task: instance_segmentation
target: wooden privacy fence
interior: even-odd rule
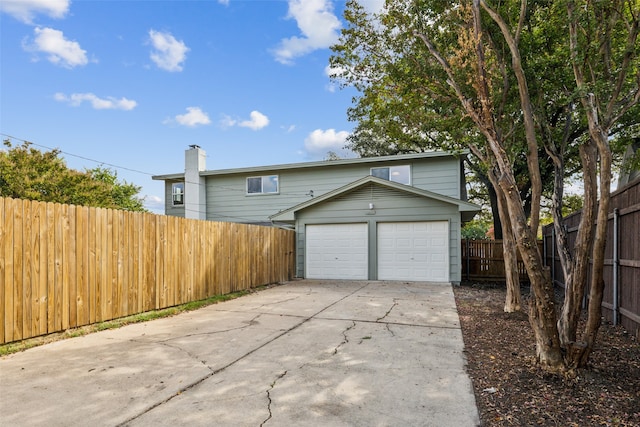
[[[134,212],[0,198],[0,344],[157,309],[164,308],[217,295],[292,279],[294,265],[294,232],[273,227],[194,220]]]
[[[503,240],[476,240],[464,239],[461,244],[462,250],[462,279],[467,280],[490,281],[506,281],[503,248]],[[518,269],[520,280],[525,281],[529,280],[524,264],[519,253],[518,254],[517,270]],[[542,250],[542,242],[539,242],[540,248]]]
[[[612,194],[610,212],[607,227],[607,239],[605,251],[604,281],[605,285],[602,307],[604,317],[615,324],[619,322],[626,328],[640,337],[640,178]],[[552,224],[543,228],[544,250],[545,264],[550,268],[554,283],[564,288],[564,276],[555,245],[555,232]],[[572,253],[582,212],[577,212],[564,218],[564,225],[568,232],[568,245]]]

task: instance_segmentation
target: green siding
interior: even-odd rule
[[[296,221],[297,239],[296,255],[298,276],[304,277],[305,231],[306,224],[353,223],[360,223],[367,222],[369,226],[369,277],[373,280],[377,279],[377,222],[449,221],[450,242],[449,240],[450,278],[451,282],[459,282],[461,278],[460,251],[460,215],[456,206],[439,201],[386,189],[372,184],[339,197],[298,212]],[[369,210],[369,202],[374,204],[374,210]]]
[[[206,178],[206,207],[208,220],[237,222],[270,222],[270,216],[304,202],[311,200],[310,191],[317,197],[368,176],[372,167],[409,165],[411,169],[411,186],[454,198],[464,200],[464,177],[461,173],[461,160],[452,156],[430,154],[423,157],[402,156],[398,158],[386,157],[379,160],[359,159],[352,161],[322,162],[217,171],[207,171],[200,174]],[[304,276],[305,224],[340,223],[369,223],[369,239],[370,279],[377,279],[377,222],[449,221],[450,279],[453,283],[461,280],[460,251],[460,213],[456,205],[372,184],[298,211],[296,215],[296,257],[298,276]],[[251,195],[246,194],[246,177],[274,174],[279,176],[279,194]],[[167,215],[184,216],[184,208],[176,208],[171,205],[171,183],[183,180],[182,174],[154,178],[165,179],[165,203]],[[376,206],[373,211],[369,209],[369,202]]]
[[[256,176],[256,171],[224,175],[206,175],[207,197],[207,220],[245,222],[269,222],[269,216],[311,199],[307,194],[312,191],[316,197],[369,175],[372,164],[339,164],[333,167],[288,169],[267,172],[279,176],[279,194],[246,195],[246,177]],[[459,199],[460,191],[459,160],[452,157],[436,157],[432,158],[382,162],[373,166],[379,167],[406,164],[411,165],[412,185],[416,187]]]
[[[166,215],[173,216],[184,217],[185,215],[184,205],[177,207],[173,206],[172,201],[172,184],[178,182],[185,182],[176,180],[174,181],[165,181],[165,211]]]

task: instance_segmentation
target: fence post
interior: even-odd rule
[[[546,240],[547,236],[543,231],[542,242],[543,240],[543,264],[546,268],[547,264],[547,244]],[[544,227],[543,230],[544,232]]]
[[[470,262],[469,243],[469,238],[466,238],[465,240],[466,248],[465,246],[466,258],[466,273],[467,281],[471,280],[470,279]]]
[[[612,280],[613,292],[613,302],[612,300],[613,311],[612,315],[613,325],[617,325],[618,317],[618,271],[619,260],[618,247],[618,238],[619,226],[618,222],[619,212],[618,208],[615,208],[613,214],[613,276]]]
[[[551,273],[553,286],[555,287],[556,278],[555,273],[555,255],[556,251],[555,244],[555,224],[552,229],[551,238]]]

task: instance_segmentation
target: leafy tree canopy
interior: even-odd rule
[[[58,203],[136,211],[146,211],[143,205],[144,199],[138,196],[141,187],[125,182],[120,182],[115,171],[102,167],[80,171],[68,168],[57,149],[45,152],[35,149],[27,141],[21,145],[13,146],[9,140],[4,141],[5,150],[0,151],[0,197],[7,197]]]

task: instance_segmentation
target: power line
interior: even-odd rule
[[[89,161],[94,162],[101,165],[105,165],[119,169],[125,170],[150,176],[156,175],[154,174],[110,163],[93,159],[83,156],[71,153],[55,148],[50,147],[20,138],[10,135],[4,133],[0,133],[4,137],[12,139],[50,150],[57,150],[61,153],[65,155]]]
[[[102,165],[106,165],[118,169],[126,170],[132,172],[138,173],[149,176],[154,176],[155,174],[130,168],[102,161],[71,153],[55,148],[36,143],[4,133],[0,133],[0,135],[7,138],[19,141],[50,150],[58,150],[60,153],[77,158],[89,161]],[[246,193],[246,189],[235,188],[224,186],[214,185],[210,185],[207,187],[228,191],[232,191],[240,193]],[[225,216],[226,215],[216,215],[216,216],[228,218],[233,218],[250,221],[246,218]],[[289,195],[300,196],[308,196],[308,193],[292,193]],[[198,182],[193,182],[184,180],[179,182],[198,184],[201,184]]]

